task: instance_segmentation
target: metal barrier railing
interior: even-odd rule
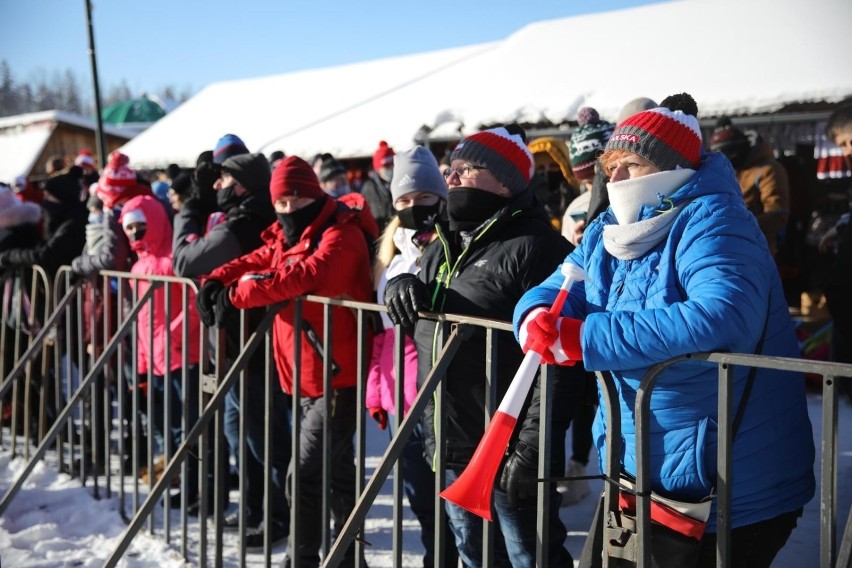
[[[95,291],[72,286],[66,269],[61,270],[52,286],[44,274],[45,305],[42,317],[31,316],[29,339],[23,351],[24,337],[16,337],[12,369],[0,384],[0,397],[29,381],[28,371],[64,323],[63,342],[53,349],[55,376],[70,373],[68,364],[60,369],[60,354],[75,353],[80,363],[80,386],[61,395],[68,403],[58,405],[52,425],[37,437],[38,446],[21,474],[0,501],[2,515],[37,463],[55,442],[60,467],[66,456],[71,464],[82,448],[73,444],[72,409],[83,401],[97,401],[99,377],[123,386],[125,373],[131,377],[127,388],[116,388],[99,414],[77,417],[78,423],[105,427],[103,453],[107,463],[117,444],[119,458],[128,455],[132,463],[132,512],[125,513],[125,482],[118,485],[120,509],[128,520],[128,528],[105,565],[115,566],[140,530],[161,531],[167,542],[171,542],[169,504],[165,502],[163,520],[156,524],[152,514],[178,474],[184,482],[182,492],[180,553],[202,565],[208,565],[208,525],[188,523],[186,484],[191,460],[201,462],[197,480],[203,488],[206,455],[213,453],[214,565],[223,565],[223,516],[226,500],[220,492],[228,462],[222,432],[222,406],[229,388],[243,388],[246,365],[256,348],[264,349],[266,379],[272,371],[269,327],[280,305],[273,307],[249,337],[245,316],[240,323],[242,351],[228,362],[221,329],[212,345],[202,325],[197,336],[201,360],[198,420],[191,421],[187,399],[181,400],[182,438],[176,448],[165,442],[164,455],[170,456],[158,481],[153,478],[153,442],[150,434],[147,442],[148,496],[139,488],[140,414],[153,415],[152,397],[142,413],[136,346],[138,315],[161,287],[168,307],[173,285],[180,286],[180,305],[185,313],[196,286],[193,281],[174,277],[151,277],[104,271],[95,281],[103,294],[113,294],[118,307],[114,318],[107,309],[101,339],[92,339],[88,352],[83,341],[83,320],[88,318],[90,328],[99,324],[90,313],[86,318],[80,314],[83,295]],[[354,310],[357,318],[358,372],[357,397],[361,407],[356,415],[356,505],[336,540],[332,542],[328,514],[330,467],[328,442],[323,470],[324,528],[321,550],[325,566],[336,566],[352,541],[358,558],[365,551],[364,521],[382,485],[393,470],[393,564],[402,565],[402,489],[398,456],[431,397],[436,399],[436,437],[437,445],[435,566],[443,566],[447,534],[444,530],[444,509],[437,495],[444,487],[443,386],[442,378],[461,342],[478,327],[486,329],[486,424],[497,407],[496,371],[498,363],[495,334],[511,332],[509,323],[461,316],[424,313],[420,316],[438,320],[442,330],[439,357],[404,419],[396,424],[394,434],[371,478],[366,482],[365,376],[368,363],[367,314],[384,310],[380,305],[309,296],[294,300],[296,335],[300,336],[302,302],[323,303],[325,328],[332,329],[334,307]],[[729,458],[730,446],[723,437],[731,410],[724,405],[731,380],[731,364],[800,371],[824,375],[821,518],[821,566],[849,566],[852,543],[852,518],[838,549],[836,523],[837,400],[833,377],[852,375],[852,366],[735,354],[697,354],[662,363],[647,374],[637,398],[637,533],[639,537],[636,560],[638,566],[648,566],[649,484],[648,461],[641,448],[647,448],[649,397],[658,376],[667,366],[684,359],[720,365],[719,519],[728,514],[730,494],[722,476],[730,480]],[[542,389],[539,477],[549,472],[552,368],[544,366]],[[301,342],[296,342],[292,409],[291,461],[299,458]],[[541,485],[539,490],[538,565],[546,566],[548,501]],[[493,564],[494,524],[483,524],[483,565]],[[245,467],[243,458],[238,461],[240,500],[239,541],[244,541],[246,520],[243,507]],[[270,526],[269,494],[271,465],[264,463],[264,525]],[[299,506],[296,499],[290,513],[291,541],[300,542]],[[610,442],[606,461],[609,475],[617,480],[618,445]],[[730,544],[728,535],[720,532],[717,544],[720,566],[725,566]],[[185,348],[181,354],[181,384],[186,393],[189,363]],[[401,376],[402,333],[396,333],[396,376]],[[331,358],[325,357],[325,393],[329,393],[333,374]],[[208,494],[201,490],[198,517],[203,519],[208,511]],[[608,483],[605,490],[605,510],[614,505],[614,488]],[[598,377],[605,398],[614,396],[611,381]],[[402,416],[402,381],[397,381],[396,416]],[[618,432],[617,413],[607,412],[609,432]],[[182,345],[190,345],[190,329],[185,322],[180,329]],[[273,443],[267,422],[263,445],[268,457]],[[151,285],[141,296],[130,283],[147,280]],[[244,427],[241,417],[239,455],[246,455]],[[271,563],[272,549],[267,538],[263,550],[266,566]],[[86,482],[87,467],[83,461],[80,468],[69,468]],[[299,469],[294,467],[292,481],[295,495],[300,485]],[[332,352],[331,333],[326,333],[322,352]],[[189,546],[188,531],[198,529],[197,545]],[[164,426],[171,422],[169,399],[164,410]],[[246,549],[240,545],[239,565],[246,565]],[[77,311],[77,329],[69,329],[73,311]],[[264,395],[267,409],[271,389],[267,379]],[[107,491],[110,496],[110,467],[106,469]],[[332,403],[327,394],[322,401],[327,411]],[[149,368],[147,378],[150,389],[154,373]],[[173,338],[164,337],[167,354]],[[3,322],[7,322],[7,305],[3,304]],[[97,493],[98,476],[91,476]],[[59,435],[68,432],[65,442]]]
[[[639,568],[651,567],[651,477],[650,464],[651,396],[658,379],[668,367],[679,362],[714,363],[719,367],[717,475],[717,539],[716,544],[717,566],[724,567],[731,564],[731,491],[734,472],[731,460],[732,442],[733,366],[741,366],[812,374],[823,376],[822,421],[820,519],[820,566],[849,568],[852,564],[852,506],[839,551],[836,540],[837,504],[837,468],[838,402],[836,377],[852,377],[852,365],[836,363],[747,354],[713,353],[700,353],[676,357],[652,367],[642,380],[635,401],[636,443],[636,544],[622,547],[634,553],[632,559]],[[621,450],[619,412],[607,411],[607,434],[606,476],[609,480],[604,489],[604,512],[616,512]],[[617,408],[615,385],[610,375],[598,373],[598,379],[608,409]],[[609,566],[609,557],[605,552],[603,567]]]

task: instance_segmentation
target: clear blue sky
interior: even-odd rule
[[[506,0],[418,1],[398,0],[394,2],[335,0],[93,0],[93,22],[101,88],[104,92],[124,80],[133,92],[158,91],[166,86],[194,93],[212,82],[288,72],[503,39],[517,29],[536,21],[647,4],[650,0]],[[38,82],[70,69],[74,70],[85,98],[91,95],[91,78],[84,0],[0,0],[0,59],[7,60],[16,82]],[[577,67],[579,59],[589,64],[591,46],[577,46],[577,52],[564,54],[567,68]],[[607,41],[606,30],[601,30],[601,42]]]

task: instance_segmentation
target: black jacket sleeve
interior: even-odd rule
[[[21,248],[10,250],[5,253],[6,263],[11,266],[25,266],[40,265],[50,274],[55,273],[62,264],[69,264],[82,251],[85,241],[85,220],[77,217],[73,217],[60,224],[50,237],[45,241],[33,247],[27,248]]]
[[[176,275],[184,277],[195,278],[208,274],[220,266],[242,255],[242,248],[239,241],[228,228],[227,222],[216,226],[204,236],[204,225],[203,216],[193,209],[184,207],[174,218],[173,254],[173,266]]]

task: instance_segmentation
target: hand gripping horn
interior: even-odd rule
[[[548,346],[536,342],[527,353],[513,378],[507,391],[487,428],[468,465],[457,480],[440,493],[441,497],[489,521],[493,520],[491,508],[491,498],[496,475],[517,422],[517,418],[531,386],[541,360],[541,355]],[[561,266],[561,272],[565,277],[554,303],[549,310],[550,314],[559,315],[572,285],[585,279],[585,272],[577,266],[566,262]]]

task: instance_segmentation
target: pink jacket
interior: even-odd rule
[[[394,355],[395,330],[392,326],[374,337],[372,355],[367,379],[366,400],[366,408],[384,408],[390,415],[395,415],[395,388]],[[407,412],[417,393],[417,355],[415,345],[410,337],[405,336],[404,359],[404,412]]]
[[[183,310],[182,285],[174,283],[162,286],[154,292],[153,299],[140,310],[137,321],[138,373],[145,374],[153,366],[153,374],[159,376],[182,367],[184,363],[182,357],[185,347],[187,352],[187,364],[193,365],[199,363],[200,323],[195,306],[195,293],[188,288],[186,314]],[[122,209],[122,219],[132,211],[140,210],[145,217],[147,229],[142,239],[130,245],[138,254],[138,261],[131,267],[131,274],[174,276],[172,265],[172,229],[163,206],[157,199],[150,196],[137,196],[128,201]],[[148,281],[138,280],[136,284],[137,297],[141,297],[151,285]],[[188,317],[189,344],[183,345],[183,324]],[[169,287],[169,322],[166,321],[166,287]],[[153,344],[151,340],[150,314],[153,305]],[[167,364],[166,351],[166,337],[170,340],[170,351]]]
[[[383,312],[382,317],[385,330],[374,338],[372,355],[367,380],[366,397],[365,404],[367,408],[384,408],[391,415],[395,414],[395,395],[394,348],[395,331],[393,325]],[[384,292],[387,280],[403,273],[415,273],[419,270],[417,262],[422,252],[412,241],[413,231],[399,227],[392,236],[397,252],[380,278],[377,287],[378,302],[383,303]],[[414,344],[410,337],[405,337],[404,362],[404,411],[407,412],[417,393],[417,356]]]

